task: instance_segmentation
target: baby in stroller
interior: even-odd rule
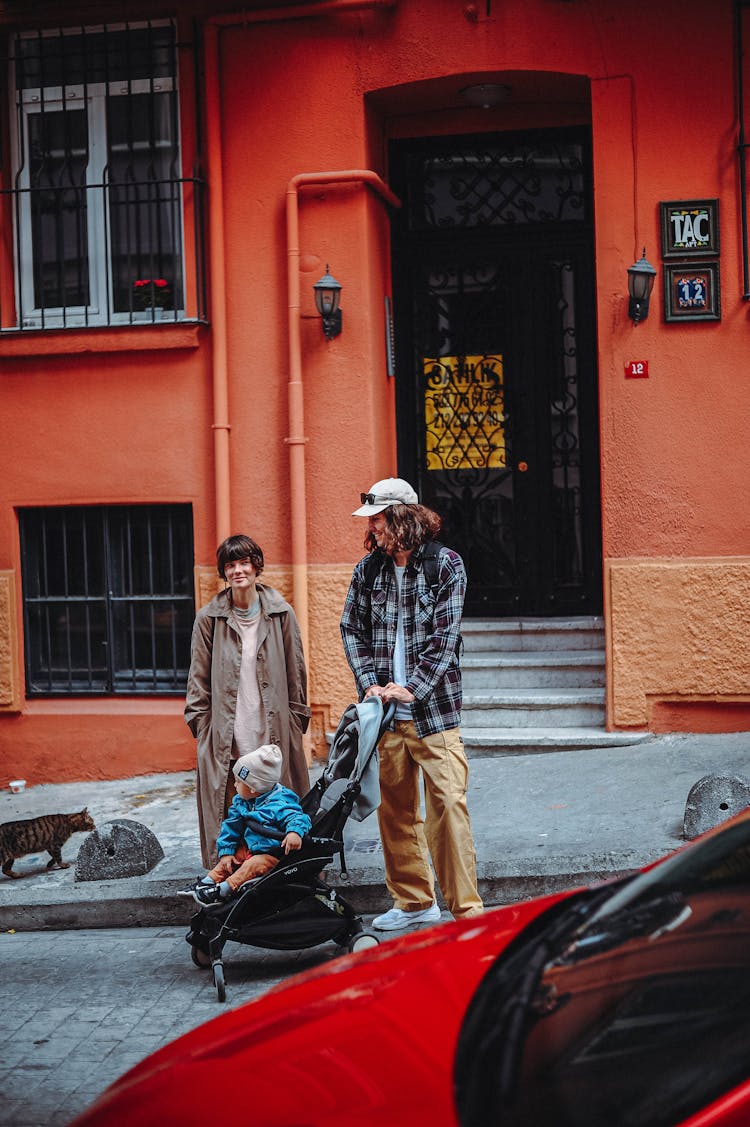
[[[249,828],[268,835],[276,847],[273,851],[264,842],[261,856],[250,857],[250,864],[265,863],[267,849],[273,864],[265,874],[245,882],[235,894],[206,906],[196,889],[187,891],[201,906],[192,917],[186,938],[194,965],[200,968],[211,967],[219,1002],[226,1000],[223,949],[228,941],[274,950],[300,950],[331,941],[353,952],[379,944],[379,936],[365,928],[361,917],[338,889],[325,882],[325,871],[338,853],[343,876],[346,872],[344,853],[344,828],[349,817],[362,822],[379,804],[377,744],[395,711],[393,703],[384,710],[380,698],[373,696],[346,708],[332,742],[326,768],[300,803],[304,815],[312,821],[312,830],[304,833],[301,848],[287,857],[279,846],[293,826],[279,830],[257,823]],[[239,868],[228,876],[212,870],[210,892],[225,881],[242,879]],[[229,849],[222,862],[233,869],[236,862],[228,861]],[[258,799],[252,815],[258,815]],[[268,782],[255,779],[259,786]]]
[[[302,809],[297,795],[280,784],[282,753],[278,746],[269,743],[239,758],[233,766],[236,794],[223,821],[217,840],[218,864],[191,889],[184,890],[180,895],[190,895],[202,908],[219,904],[236,895],[244,884],[266,874],[279,863],[279,858],[269,853],[269,849],[280,850],[286,855],[301,849],[302,837],[311,830],[311,819]],[[284,833],[282,840],[263,835],[264,828]]]

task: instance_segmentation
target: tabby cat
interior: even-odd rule
[[[0,824],[0,856],[3,874],[18,879],[22,874],[12,871],[13,861],[30,853],[46,850],[52,859],[46,864],[48,869],[56,865],[61,868],[71,867],[61,858],[61,848],[73,833],[94,830],[95,824],[85,807],[81,812],[66,814],[50,814]]]

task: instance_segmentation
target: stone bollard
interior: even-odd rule
[[[689,841],[745,809],[750,803],[750,781],[738,776],[707,775],[694,784],[689,793],[685,810],[683,828],[684,835]]]
[[[75,881],[84,881],[126,878],[146,874],[165,856],[155,835],[145,825],[129,819],[115,819],[104,824],[89,834],[80,847],[75,864]]]

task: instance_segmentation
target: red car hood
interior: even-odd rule
[[[457,1124],[453,1104],[453,1063],[459,1027],[477,985],[502,949],[538,914],[563,897],[559,895],[491,911],[482,916],[405,936],[356,956],[345,956],[294,978],[260,998],[228,1012],[171,1043],[125,1074],[75,1123],[75,1127],[97,1127],[125,1122],[130,1127],[158,1124],[201,1125],[231,1116],[261,1127],[365,1127],[386,1122],[443,1127]]]

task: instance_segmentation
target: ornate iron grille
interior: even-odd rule
[[[186,685],[194,607],[191,578],[193,557],[191,508],[187,505],[45,508],[20,511],[27,689],[30,695],[121,693],[184,693]]]
[[[573,263],[569,261],[550,262],[552,305],[549,319],[551,350],[548,368],[551,377],[549,391],[549,436],[552,474],[551,491],[553,578],[555,588],[580,586],[583,579],[581,456],[578,373],[578,351],[576,335],[575,280]]]
[[[476,257],[457,266],[443,264],[424,269],[415,292],[414,320],[420,388],[423,435],[419,442],[421,466],[418,474],[431,501],[444,518],[445,535],[462,551],[474,588],[501,583],[512,585],[517,581],[517,535],[513,503],[514,483],[509,464],[512,458],[513,432],[507,425],[508,395],[505,376],[507,337],[503,330],[504,314],[510,300],[506,279],[499,264]]]
[[[183,176],[180,146],[180,117],[176,34],[171,21],[40,31],[15,37],[10,61],[16,108],[13,138],[14,184],[1,193],[10,200],[13,216],[17,281],[14,311],[6,303],[1,316],[3,328],[55,328],[170,320],[204,320],[206,315],[203,216],[204,183],[199,175]]]
[[[475,583],[516,585],[528,563],[528,540],[532,535],[544,544],[549,589],[579,588],[583,581],[583,528],[578,371],[574,262],[544,258],[544,273],[537,267],[535,288],[544,314],[545,333],[541,341],[523,351],[537,356],[535,367],[543,376],[536,393],[526,377],[529,369],[519,365],[512,331],[508,330],[507,295],[499,266],[477,261],[458,270],[444,268],[430,273],[422,323],[428,342],[441,345],[442,357],[420,357],[424,429],[422,476],[454,538],[464,545]],[[517,493],[529,472],[539,495],[533,502]],[[489,350],[475,355],[460,352],[474,344]],[[544,513],[543,527],[528,527]],[[509,385],[505,373],[506,361],[510,366]]]
[[[542,224],[586,221],[583,156],[581,144],[550,140],[528,145],[508,143],[507,147],[494,144],[464,150],[413,154],[410,159],[408,213],[410,229],[492,227],[525,224]]]

